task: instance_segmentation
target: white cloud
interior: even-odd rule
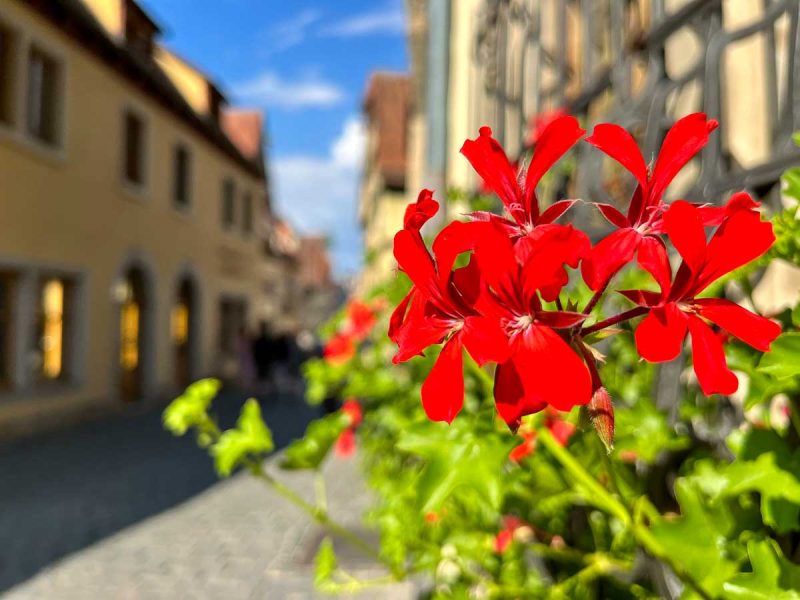
[[[361,238],[357,218],[357,209],[360,175],[366,137],[363,124],[357,117],[350,117],[344,124],[338,138],[332,143],[326,156],[293,155],[272,158],[271,169],[275,184],[276,202],[279,212],[289,220],[303,234],[326,234],[332,242],[334,266],[338,274],[353,273],[358,269],[361,255]]]
[[[308,36],[310,28],[321,19],[322,15],[321,11],[314,9],[307,9],[298,13],[294,16],[269,28],[265,37],[265,42],[268,46],[267,54],[272,54],[284,51],[300,44],[304,42]]]
[[[402,5],[392,4],[380,10],[362,13],[333,23],[321,29],[319,33],[323,36],[334,37],[351,37],[381,34],[402,34],[406,32],[406,15]]]
[[[312,75],[296,81],[284,80],[274,72],[266,72],[251,80],[234,86],[234,95],[245,102],[256,104],[260,106],[286,108],[328,107],[338,104],[344,99],[344,91],[335,84]]]

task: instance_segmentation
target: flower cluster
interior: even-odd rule
[[[356,353],[357,345],[367,337],[377,321],[377,313],[383,308],[379,301],[371,305],[358,300],[352,300],[346,307],[346,317],[343,327],[329,338],[323,349],[323,357],[332,364],[343,364],[350,360]]]
[[[469,220],[451,222],[438,233],[429,250],[420,231],[439,209],[431,191],[423,189],[416,202],[408,206],[402,228],[394,238],[394,257],[414,285],[390,317],[389,336],[399,346],[393,362],[407,361],[432,346],[444,344],[421,390],[423,406],[430,420],[451,422],[461,409],[464,395],[463,349],[480,365],[495,363],[494,396],[499,415],[515,430],[523,417],[549,407],[563,411],[586,404],[597,428],[613,438],[613,422],[603,418],[612,408],[599,376],[588,335],[630,319],[644,317],[635,330],[638,353],[649,362],[663,362],[677,357],[688,334],[691,338],[693,365],[704,394],[730,394],[737,389],[737,379],[727,366],[722,343],[710,323],[763,352],[781,331],[778,324],[727,300],[702,297],[702,292],[714,281],[764,254],[775,240],[771,224],[761,219],[757,203],[745,193],[735,194],[724,207],[694,205],[683,200],[665,204],[664,193],[677,174],[702,148],[718,124],[699,112],[679,120],[668,133],[651,169],[631,135],[616,124],[599,124],[585,141],[620,164],[638,182],[626,213],[607,203],[593,204],[616,229],[593,246],[584,231],[555,222],[579,201],[563,198],[543,210],[535,192],[541,179],[586,133],[572,115],[557,115],[539,132],[528,166],[517,170],[486,126],[476,140],[466,140],[461,151],[489,189],[499,197],[506,209],[503,216],[485,212],[469,214]],[[650,274],[659,290],[620,290],[633,305],[630,310],[593,324],[593,313],[617,272],[634,262]],[[581,308],[561,297],[570,276],[569,268],[578,271],[595,296]],[[669,260],[667,241],[683,260],[674,272]]]
[[[356,442],[355,431],[361,423],[363,419],[363,412],[361,406],[357,400],[352,398],[344,401],[341,411],[347,418],[348,424],[345,430],[341,433],[337,439],[335,447],[336,453],[343,458],[347,458],[353,455],[356,449]]]

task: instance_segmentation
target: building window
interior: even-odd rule
[[[30,50],[28,60],[27,101],[27,129],[31,135],[40,141],[50,145],[58,145],[59,116],[58,112],[61,103],[60,92],[60,67],[56,60],[33,45]]]
[[[55,380],[61,378],[65,372],[65,332],[66,284],[64,280],[56,278],[45,280],[41,288],[39,298],[39,308],[37,328],[37,336],[39,356],[38,366],[39,376],[45,380]]]
[[[12,354],[11,339],[13,327],[13,298],[15,279],[13,275],[9,273],[0,273],[0,387],[4,388],[9,386],[11,382],[11,358]]]
[[[232,179],[227,179],[223,182],[222,199],[222,223],[224,227],[229,228],[233,227],[235,220],[235,185]]]
[[[250,234],[253,230],[253,203],[252,194],[246,193],[243,197],[243,204],[242,208],[243,212],[242,221],[242,229],[245,234]]]
[[[11,30],[0,24],[0,122],[7,125],[12,124],[14,118],[13,111],[14,103],[15,83],[16,79],[15,75],[14,52],[16,45],[16,38],[14,34]]]
[[[140,186],[144,184],[145,176],[145,171],[144,167],[145,159],[145,125],[143,119],[130,111],[126,111],[124,118],[123,130],[124,150],[124,175],[127,182]]]
[[[180,208],[188,208],[191,203],[190,192],[191,170],[191,157],[188,150],[185,146],[179,145],[175,147],[174,158],[174,203]]]

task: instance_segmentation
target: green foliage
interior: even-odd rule
[[[314,561],[314,573],[315,585],[321,589],[332,582],[333,576],[337,568],[337,560],[332,539],[326,536],[321,542]]]
[[[800,600],[800,567],[789,562],[784,556],[776,542],[768,539],[758,541],[754,540],[749,542],[747,547],[753,573],[742,573],[737,575],[723,585],[725,598],[732,600]]]
[[[182,436],[191,428],[205,425],[208,418],[207,411],[221,386],[221,381],[214,379],[204,379],[191,384],[184,393],[172,402],[163,413],[163,422],[166,429],[177,436]]]
[[[259,403],[254,399],[248,399],[241,411],[236,428],[224,431],[212,448],[212,455],[214,459],[215,467],[220,476],[226,477],[230,475],[236,467],[241,466],[247,458],[258,458],[272,451],[274,446],[271,432],[262,419]]]
[[[308,427],[303,437],[292,442],[285,451],[281,463],[281,468],[289,470],[318,469],[327,456],[339,436],[349,426],[349,421],[346,415],[338,412],[312,422]]]

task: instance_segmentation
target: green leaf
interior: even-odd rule
[[[724,597],[731,600],[800,600],[800,567],[789,562],[783,555],[777,543],[771,539],[759,541],[752,540],[748,544],[748,552],[752,568],[752,573],[742,573],[734,577],[723,585]]]
[[[494,509],[498,511],[502,503],[504,481],[500,475],[503,471],[514,440],[512,436],[503,436],[509,440],[504,442],[498,435],[486,432],[478,434],[461,423],[448,426],[443,423],[425,423],[418,426],[410,433],[400,438],[397,448],[425,459],[425,465],[415,484],[418,505],[421,511],[426,512],[438,509],[445,500],[457,490],[471,490],[488,503]]]
[[[207,412],[210,405],[222,385],[219,380],[209,378],[197,381],[189,386],[184,393],[169,404],[163,412],[162,419],[165,428],[170,431],[173,435],[182,436],[191,428],[201,425],[208,417]]]
[[[350,424],[350,420],[346,415],[339,411],[312,422],[307,428],[303,437],[291,443],[284,452],[280,467],[287,470],[312,469],[317,469],[325,459],[336,441],[341,434]]]
[[[333,575],[337,568],[337,559],[332,541],[328,536],[322,540],[315,558],[315,574],[314,579],[316,588],[321,588],[330,583]]]
[[[271,432],[261,417],[260,407],[257,401],[251,398],[246,402],[241,411],[236,428],[223,432],[219,439],[212,447],[211,452],[214,458],[217,472],[224,477],[229,476],[238,465],[248,456],[259,457],[274,450],[274,445]]]
[[[689,479],[681,478],[676,482],[675,491],[681,507],[681,517],[674,519],[662,519],[653,524],[651,531],[665,554],[671,556],[689,572],[715,598],[722,590],[723,583],[729,580],[737,573],[740,560],[735,554],[735,547],[727,540],[735,525],[732,515],[724,505],[713,507],[709,506],[699,489]]]
[[[760,494],[762,515],[765,523],[780,533],[784,533],[800,526],[796,519],[800,508],[800,482],[793,473],[780,467],[774,452],[769,452],[760,455],[755,461],[738,461],[721,468],[715,467],[711,461],[702,461],[697,464],[695,473],[690,478],[714,503],[722,498],[739,496],[744,493],[756,492]],[[791,510],[791,505],[795,506],[796,510]]]
[[[800,375],[800,332],[790,332],[781,334],[771,345],[771,351],[764,354],[759,363],[758,370],[768,374],[779,379],[794,377]]]

